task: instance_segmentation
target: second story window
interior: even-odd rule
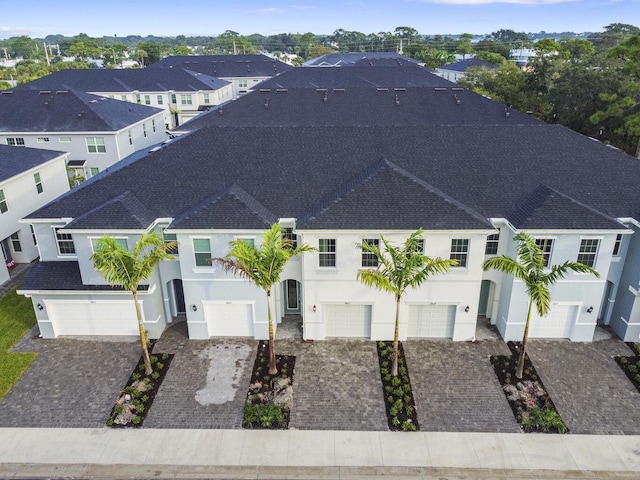
[[[211,266],[209,260],[212,256],[211,254],[210,239],[204,239],[194,238],[193,241],[193,245],[195,260],[195,265],[199,267],[207,266]]]
[[[598,239],[582,239],[581,241],[579,253],[576,261],[585,265],[593,268],[595,264],[599,241]]]
[[[192,105],[192,96],[189,94],[181,94],[180,97],[181,101],[181,105]]]
[[[25,146],[25,143],[24,138],[20,137],[10,137],[6,139],[7,145],[14,146]]]
[[[170,243],[168,242],[177,242],[177,238],[177,235],[164,232],[163,233],[163,239],[165,244]],[[167,250],[167,252],[173,255],[178,255],[179,251],[178,248],[177,243],[176,244],[176,246]]]
[[[0,188],[0,214],[2,214],[8,211],[8,206],[7,201],[5,197],[4,191]]]
[[[319,239],[319,267],[336,267],[336,239]]]
[[[205,104],[209,104],[210,102],[210,98],[209,93],[204,93],[203,96],[203,103]]]
[[[104,137],[86,137],[86,141],[88,153],[106,153],[106,148],[104,140]]]
[[[157,103],[158,105],[162,105],[163,103],[163,99],[162,95],[157,95]]]
[[[128,130],[128,140],[130,145],[133,145],[133,138],[132,131],[130,130]]]
[[[485,250],[485,255],[496,255],[498,251],[499,235],[500,234],[492,234],[487,237],[487,240]]]
[[[128,250],[128,243],[127,238],[123,237],[119,237],[121,238],[114,238],[116,245],[126,250]],[[98,243],[100,240],[100,238],[92,238],[90,239],[93,252],[97,250]]]
[[[37,193],[39,194],[43,193],[43,187],[40,175],[39,173],[35,173],[34,175],[34,179],[36,187]]]
[[[63,233],[59,232],[60,228],[56,228],[55,231],[58,250],[60,255],[75,255],[76,253],[74,244],[73,239],[71,234]]]
[[[144,102],[146,105],[150,105],[151,104],[150,95],[144,95]]]
[[[170,96],[171,102],[172,104],[176,104],[177,102],[176,94],[171,94]]]
[[[248,86],[248,81],[245,79],[240,79],[239,82],[239,87],[242,88],[247,88]]]
[[[623,235],[622,234],[618,234],[616,238],[613,250],[613,256],[620,256],[620,252],[621,248]]]
[[[22,252],[22,248],[20,242],[18,233],[16,232],[10,236],[11,241],[13,250],[15,252]]]
[[[550,258],[552,253],[553,245],[553,239],[545,238],[536,238],[535,241],[536,245],[540,248],[543,254],[544,262],[544,268],[548,267],[550,264]]]
[[[455,267],[466,267],[468,260],[468,255],[469,239],[452,239],[451,243],[451,247],[450,258],[458,261],[458,265]]]
[[[155,119],[153,119],[151,120],[152,124],[152,131],[155,132],[156,132],[156,124]]]
[[[284,231],[283,236],[286,239],[290,240],[292,248],[296,248],[297,246],[297,235],[293,232],[293,228],[289,227],[284,227]]]
[[[375,254],[364,250],[362,250],[361,267],[377,267],[379,259]],[[362,242],[364,248],[364,244],[375,247],[379,247],[379,239],[363,239]]]
[[[142,124],[143,136],[146,137],[147,137],[147,134],[146,123],[144,123]]]

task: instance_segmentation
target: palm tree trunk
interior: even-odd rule
[[[147,346],[147,335],[143,325],[142,318],[138,302],[136,290],[132,291],[135,305],[140,337],[141,344],[143,355],[143,359],[145,367],[145,374],[149,375],[153,372],[152,367],[150,361],[149,354]]]
[[[524,363],[526,351],[526,345],[528,337],[529,327],[531,314],[533,305],[533,301],[530,299],[527,316],[522,343],[522,346],[517,367],[516,376],[519,379],[521,379],[523,375]]]
[[[393,347],[394,351],[392,363],[392,376],[397,378],[398,374],[398,347],[399,339],[398,341],[399,333],[399,315],[400,299],[398,296],[396,299],[396,308],[395,323],[394,334]]]
[[[276,365],[275,342],[273,325],[271,308],[270,299],[270,290],[267,291],[268,313],[268,319],[269,341],[269,356],[270,360],[269,373],[271,375],[275,375],[278,371]]]

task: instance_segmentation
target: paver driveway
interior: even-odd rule
[[[90,341],[66,338],[52,340],[32,339],[35,329],[14,346],[14,351],[39,351],[39,357],[0,403],[0,427],[103,427],[118,390],[122,388],[140,355],[137,340]],[[250,339],[231,338],[196,341],[187,339],[186,325],[179,324],[166,331],[154,348],[155,352],[175,353],[174,360],[145,422],[145,428],[241,428],[242,411],[258,342]],[[474,344],[436,340],[409,340],[404,345],[422,430],[512,432],[519,431],[487,358],[493,354],[509,354],[503,341],[484,339]],[[332,340],[305,344],[298,340],[281,340],[276,343],[277,353],[296,355],[293,408],[290,425],[291,429],[348,430],[387,430],[375,342],[360,340]],[[615,434],[640,434],[640,396],[612,359],[613,355],[630,355],[631,351],[620,340],[610,339],[586,344],[557,341],[531,340],[530,356],[572,433]]]

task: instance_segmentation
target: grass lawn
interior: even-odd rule
[[[38,353],[8,352],[11,347],[35,325],[36,321],[30,299],[17,294],[15,289],[0,299],[0,399],[2,399],[35,359]]]

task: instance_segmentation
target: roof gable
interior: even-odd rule
[[[7,180],[40,165],[50,161],[65,154],[66,152],[39,149],[4,145],[0,145],[0,182]]]

